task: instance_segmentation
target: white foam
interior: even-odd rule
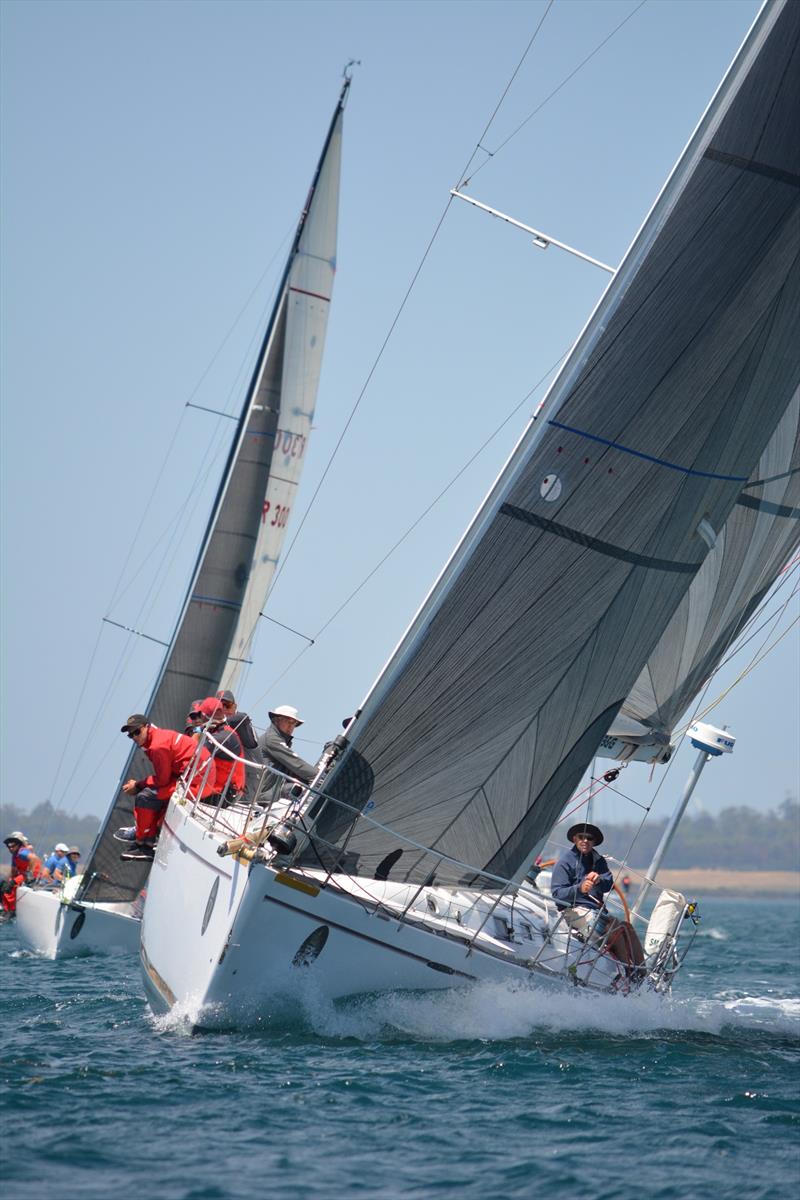
[[[493,1041],[526,1038],[545,1032],[594,1032],[615,1036],[650,1036],[661,1031],[707,1032],[716,1035],[731,1027],[743,1032],[751,1029],[796,1033],[800,1024],[800,1001],[749,997],[724,1002],[693,997],[666,997],[647,992],[629,996],[547,990],[534,986],[482,983],[465,989],[422,994],[398,993],[361,998],[336,1006],[308,992],[302,1000],[306,1019],[316,1032],[329,1037],[371,1040],[403,1035],[428,1041],[488,1040]]]

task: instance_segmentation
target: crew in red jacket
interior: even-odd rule
[[[192,722],[204,727],[215,741],[205,743],[213,761],[213,792],[203,802],[227,807],[245,790],[245,763],[235,760],[244,758],[244,749],[238,733],[227,723],[225,709],[217,697],[209,697],[189,712],[189,717]]]
[[[33,882],[41,874],[41,861],[26,841],[24,834],[20,832],[14,832],[3,840],[11,854],[11,862],[9,878],[3,882],[1,898],[2,910],[9,918],[16,913],[16,890],[21,884]]]
[[[152,860],[168,803],[181,777],[191,765],[195,768],[188,792],[199,799],[213,792],[213,774],[204,769],[209,759],[208,751],[203,748],[199,750],[193,738],[174,730],[162,729],[152,725],[144,714],[133,714],[121,728],[149,758],[154,772],[141,780],[129,779],[122,787],[123,792],[134,797],[134,826],[119,829],[113,836],[118,840],[130,843],[129,849],[120,858],[127,860]]]

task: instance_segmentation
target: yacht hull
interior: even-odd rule
[[[270,864],[255,864],[217,855],[220,837],[189,816],[188,810],[173,802],[169,808],[149,882],[140,949],[144,985],[154,1012],[176,1011],[194,1028],[214,1028],[258,1024],[287,1004],[296,1004],[300,992],[329,1000],[372,992],[453,988],[477,981],[550,981],[562,986],[576,981],[563,973],[568,964],[561,956],[558,971],[532,970],[531,964],[495,942],[495,953],[476,948],[469,928],[460,936],[419,926],[375,902],[375,893],[398,885],[372,885],[372,900],[359,899],[357,881],[347,880],[349,891],[316,884],[312,878]],[[616,964],[603,961],[595,971],[595,985],[607,987],[616,976]]]
[[[58,892],[24,887],[18,888],[16,926],[19,938],[24,948],[52,960],[94,953],[135,953],[138,948],[141,920],[121,910],[124,906],[87,903],[63,902]]]

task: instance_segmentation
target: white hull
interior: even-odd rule
[[[475,925],[484,927],[479,934],[465,922],[464,893],[337,876],[327,881],[323,871],[287,872],[272,863],[256,864],[216,854],[224,835],[173,801],[169,808],[149,882],[140,949],[145,987],[155,1012],[175,1009],[194,1026],[209,1028],[258,1023],[284,998],[291,1000],[301,985],[328,999],[388,990],[450,988],[480,980],[549,983],[562,987],[580,983],[605,991],[620,979],[618,963],[551,927],[558,914],[530,888],[496,906],[497,894],[483,893]],[[507,913],[512,912],[514,936],[501,933]],[[365,884],[373,901],[365,900]]]
[[[59,891],[23,887],[18,888],[16,927],[21,942],[24,947],[49,959],[57,959],[92,953],[126,952],[133,953],[138,949],[141,919],[130,915],[130,905],[64,902]]]

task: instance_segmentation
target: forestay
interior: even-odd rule
[[[552,388],[542,413],[532,422],[461,543],[367,698],[350,732],[351,744],[325,783],[326,791],[410,840],[508,878],[522,872],[533,845],[550,830],[723,527],[799,385],[800,347],[797,341],[800,149],[795,119],[800,108],[798,56],[800,4],[767,3],[658,200]],[[358,872],[391,871],[390,878],[425,878],[432,865],[389,833],[358,819],[355,826],[331,805],[318,812],[316,833],[358,855]],[[320,846],[314,838],[305,858],[314,862]]]
[[[182,613],[146,711],[155,725],[182,730],[192,701],[213,694],[221,685],[232,689],[247,655],[282,547],[311,430],[335,270],[343,109],[350,84],[345,81],[299,224],[239,421]],[[112,839],[115,826],[131,823],[132,799],[121,793],[109,812],[87,868],[83,899],[122,900],[135,898],[149,873],[149,864],[119,862],[119,843]],[[142,754],[132,754],[121,779],[149,774],[149,762]]]
[[[621,713],[640,722],[667,743],[678,721],[728,651],[763,600],[800,543],[800,392],[796,392],[714,545],[622,707]]]

